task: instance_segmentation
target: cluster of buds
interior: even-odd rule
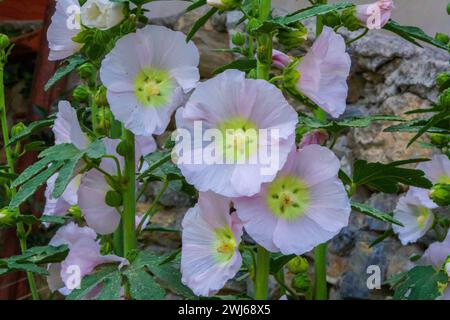
[[[288,262],[287,267],[290,273],[294,275],[291,282],[291,286],[299,293],[305,293],[309,292],[311,288],[312,282],[308,274],[309,265],[307,260],[301,256],[297,256]]]
[[[302,45],[307,38],[308,34],[307,28],[302,24],[298,22],[289,26],[289,28],[279,30],[277,36],[278,42],[284,47],[288,50],[295,48],[297,48]]]

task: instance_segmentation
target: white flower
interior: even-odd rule
[[[88,0],[81,8],[81,20],[84,25],[91,28],[96,28],[102,30],[106,30],[111,28],[119,24],[125,17],[124,12],[124,4],[117,2],[113,2],[109,0]]]

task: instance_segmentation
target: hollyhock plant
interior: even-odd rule
[[[77,0],[57,0],[55,13],[52,18],[52,20],[47,32],[47,37],[50,50],[49,56],[49,60],[53,61],[65,59],[80,50],[81,46],[80,44],[73,41],[72,38],[76,36],[81,31],[80,14],[80,6]]]
[[[286,54],[278,50],[274,49],[272,51],[272,64],[275,68],[282,69],[283,69],[289,65],[292,61],[292,59]]]
[[[343,114],[346,108],[346,101],[348,90],[347,79],[349,75],[351,63],[350,57],[346,52],[346,48],[345,41],[342,36],[334,32],[332,28],[325,27],[320,36],[318,37],[309,51],[297,65],[296,70],[299,74],[299,79],[296,85],[296,88],[334,118],[336,118]]]
[[[333,152],[326,148],[316,145],[309,145],[301,149],[292,151],[285,165],[272,182],[264,185],[260,193],[252,197],[241,197],[233,200],[239,217],[243,222],[245,229],[254,240],[269,251],[300,255],[333,238],[343,227],[347,226],[350,212],[350,203],[343,184],[337,177],[340,166],[340,162]]]
[[[75,223],[71,222],[58,230],[50,242],[50,245],[54,246],[67,245],[69,248],[69,253],[65,260],[60,263],[54,264],[49,264],[48,268],[49,274],[47,281],[51,291],[59,290],[63,294],[69,294],[74,287],[70,277],[73,273],[73,268],[78,268],[79,273],[82,278],[93,271],[95,267],[101,264],[119,262],[120,264],[119,268],[124,265],[128,264],[126,259],[113,255],[101,255],[100,250],[100,244],[96,241],[97,235],[94,230],[87,227],[78,227]]]
[[[356,15],[358,19],[362,24],[370,29],[379,29],[383,27],[389,20],[391,16],[392,12],[394,8],[394,4],[392,0],[380,0],[371,4],[361,5],[356,6]]]
[[[107,90],[107,96],[112,112],[117,120],[121,121],[125,127],[137,135],[149,136],[163,133],[169,123],[172,112],[183,103],[186,94],[195,87],[199,79],[199,72],[197,67],[199,63],[199,52],[192,42],[186,43],[184,34],[159,26],[147,26],[123,37],[117,43],[115,47],[103,60],[100,72],[100,77]]]
[[[193,185],[201,192],[211,191],[228,197],[249,196],[259,192],[262,183],[270,181],[274,178],[277,172],[283,165],[294,143],[294,134],[297,117],[296,113],[283,96],[280,90],[268,83],[260,80],[245,79],[245,74],[235,70],[227,70],[221,74],[199,85],[185,106],[179,109],[176,114],[177,128],[189,131],[195,137],[195,124],[201,123],[203,131],[215,129],[226,138],[221,141],[214,141],[219,160],[212,164],[196,163],[190,159],[184,159],[177,164],[188,182]],[[269,168],[260,156],[260,148],[270,149],[277,154],[277,160],[271,161]],[[197,150],[194,140],[188,147],[195,158],[209,149],[210,143],[201,144]],[[265,129],[270,134],[271,130],[279,133],[278,137],[271,136],[264,141],[265,137],[249,137],[251,132],[258,135],[261,129]],[[174,151],[180,159],[186,151],[176,147]],[[227,136],[227,131],[232,133]],[[262,174],[262,168],[266,169]]]
[[[203,296],[211,296],[223,287],[225,283],[239,271],[242,263],[242,258],[238,249],[242,234],[242,225],[235,213],[230,214],[230,200],[211,192],[200,193],[198,203],[192,208],[187,211],[182,223],[182,251],[181,262],[182,282],[192,289],[195,294]]]
[[[111,28],[119,24],[125,17],[124,13],[125,7],[123,3],[110,1],[111,0],[88,0],[81,6],[81,18],[83,25],[84,25],[90,28],[96,28],[102,30],[106,30]]]

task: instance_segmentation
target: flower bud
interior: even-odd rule
[[[280,29],[277,35],[278,40],[281,45],[287,49],[291,49],[296,48],[302,45],[307,38],[308,34],[308,30],[304,25],[300,23],[295,23],[297,24],[292,25],[290,29]]]
[[[232,43],[237,46],[241,46],[245,44],[246,42],[246,37],[244,33],[238,32],[234,34],[233,33],[232,39]]]
[[[111,191],[108,191],[105,197],[105,202],[108,206],[113,207],[119,207],[122,205],[123,201],[121,193],[113,190],[109,190]]]
[[[450,88],[449,88],[445,90],[441,93],[441,94],[439,98],[439,103],[441,107],[446,108],[450,108]]]
[[[436,33],[435,38],[438,41],[444,44],[448,44],[450,41],[450,39],[448,35],[443,33],[438,33],[440,32]]]
[[[83,64],[77,68],[77,72],[80,78],[87,81],[94,81],[97,76],[97,70],[93,64],[88,62]]]
[[[444,207],[450,205],[450,184],[443,183],[439,183],[434,185],[431,189],[429,193],[430,199],[438,205]]]
[[[433,145],[440,147],[446,147],[450,142],[450,135],[446,134],[432,133],[434,134],[430,134],[430,140]]]
[[[8,208],[4,208],[0,210],[0,227],[10,227],[14,225],[16,220],[17,214],[17,210],[11,210]]]
[[[70,207],[68,211],[68,214],[76,219],[83,219],[83,216],[81,210],[78,205],[74,205]]]
[[[327,131],[318,129],[320,130],[314,130],[307,133],[303,136],[299,147],[302,148],[308,145],[315,144],[322,145],[328,140],[329,136],[327,132]]]
[[[24,123],[20,122],[16,124],[11,128],[11,136],[14,137],[18,136],[27,129],[27,127]]]
[[[0,32],[0,50],[4,50],[10,45],[10,41],[8,37],[4,34],[1,34]]]
[[[278,50],[274,49],[272,51],[272,66],[281,70],[282,70],[288,66],[292,61],[292,59],[286,54]]]
[[[100,86],[95,94],[94,100],[97,106],[108,106],[108,102],[106,92],[106,87],[102,85],[103,86]]]
[[[311,281],[307,273],[300,273],[295,275],[295,276],[292,280],[292,286],[296,291],[301,293],[305,293],[309,291],[311,287]]]
[[[207,4],[212,7],[213,7],[226,11],[233,10],[237,8],[241,5],[242,1],[243,0],[207,0]]]
[[[324,24],[328,26],[333,28],[341,24],[341,20],[339,15],[338,12],[334,11],[333,12],[323,15],[323,20]]]
[[[98,133],[106,135],[108,131],[111,126],[111,122],[112,116],[110,109],[107,107],[100,107],[99,110],[98,115],[97,113],[98,122],[96,130]]]
[[[300,74],[297,69],[298,64],[300,60],[296,59],[295,59],[284,69],[283,76],[283,80],[284,86],[288,89],[298,90],[297,89],[297,84],[300,78]]]
[[[447,89],[450,88],[450,73],[446,72],[442,72],[438,74],[436,78],[436,83],[439,89],[440,90],[442,91]]]
[[[308,261],[304,258],[301,256],[297,256],[289,261],[287,265],[288,271],[294,274],[304,273],[308,271]]]
[[[361,24],[355,14],[356,14],[356,8],[348,8],[343,11],[341,17],[342,24],[350,31],[356,31],[361,28]]]
[[[86,102],[89,100],[90,92],[88,86],[84,85],[79,85],[74,89],[73,93],[73,97],[76,101],[81,102]]]
[[[128,154],[128,153],[131,149],[127,141],[121,141],[116,148],[116,151],[119,155],[124,156]]]

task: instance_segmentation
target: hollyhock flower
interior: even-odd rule
[[[347,225],[351,209],[349,200],[344,187],[338,176],[340,165],[339,159],[327,148],[317,145],[309,145],[301,149],[292,151],[285,165],[274,180],[270,183],[263,185],[260,193],[252,197],[242,197],[233,200],[238,216],[243,222],[245,229],[254,240],[268,250],[274,252],[281,252],[286,255],[291,254],[300,255],[329,240],[339,233],[341,229]]]
[[[125,127],[137,135],[149,136],[163,133],[169,123],[172,112],[184,102],[186,94],[195,87],[199,79],[199,72],[197,67],[199,62],[199,52],[192,42],[186,43],[184,34],[159,26],[147,26],[118,40],[116,46],[104,59],[100,71],[100,77],[107,89],[107,97],[115,118],[123,123]]]
[[[448,259],[450,256],[450,230],[449,230],[446,237],[443,242],[435,242],[431,244],[425,252],[420,261],[420,263],[426,265],[431,264],[435,269],[439,270],[444,267],[445,272],[450,276],[450,260]],[[450,285],[448,285],[444,290],[442,298],[444,300],[450,300]]]
[[[154,19],[161,19],[182,14],[191,4],[189,1],[167,0],[161,1],[153,1],[145,4],[141,7],[149,11],[144,13],[147,18],[151,20]]]
[[[125,18],[124,11],[125,8],[123,3],[115,2],[108,0],[87,0],[81,8],[81,19],[83,24],[88,27],[92,28],[96,28],[102,30],[106,30],[111,28],[119,24]]]
[[[394,211],[394,218],[401,222],[404,226],[393,225],[393,230],[397,233],[399,238],[403,245],[417,241],[420,238],[432,227],[434,219],[432,210],[438,207],[430,200],[415,189],[411,188],[406,195],[400,198]]]
[[[296,85],[297,89],[333,117],[336,118],[343,114],[346,108],[346,101],[348,90],[347,79],[349,75],[351,62],[349,55],[346,52],[346,47],[345,42],[342,36],[334,32],[332,28],[325,27],[320,36],[318,37],[309,51],[299,63],[296,70],[300,74],[300,78]]]
[[[272,51],[272,64],[275,68],[282,69],[283,69],[289,65],[292,61],[292,59],[286,54],[278,50],[274,49]]]
[[[57,0],[55,12],[52,18],[52,20],[47,32],[47,37],[50,49],[49,58],[50,61],[61,60],[70,56],[77,52],[81,48],[81,44],[77,43],[72,40],[81,30],[80,17],[80,7],[77,0]]]
[[[198,202],[195,206],[187,211],[182,223],[182,249],[181,264],[182,282],[190,288],[196,295],[209,296],[215,293],[223,287],[228,280],[234,277],[241,267],[242,261],[238,248],[242,234],[242,225],[234,212],[230,216],[230,200],[213,193],[200,193]]]
[[[180,138],[187,130],[194,139],[199,139],[212,130],[220,136],[212,142],[189,141],[185,147],[185,140],[174,148],[177,159],[177,164],[189,183],[194,185],[201,192],[211,191],[228,197],[249,196],[259,192],[262,183],[271,181],[285,162],[288,154],[295,142],[294,132],[297,121],[297,115],[295,111],[288,103],[279,89],[265,81],[260,80],[246,79],[244,73],[234,70],[228,70],[199,85],[190,98],[185,107],[179,108],[176,114],[177,133]],[[208,163],[201,157],[208,152],[212,145],[215,149],[215,160]],[[270,151],[272,158],[261,156],[262,150]],[[194,154],[193,162],[184,152]],[[200,123],[202,132],[197,132],[196,127]],[[268,135],[262,134],[263,130],[267,130]],[[274,133],[279,133],[276,138]]]
[[[370,29],[379,29],[383,27],[389,20],[391,16],[392,12],[394,8],[394,4],[392,0],[379,0],[372,4],[360,5],[356,5],[356,15],[359,21]]]
[[[72,108],[68,101],[60,101],[58,105],[58,112],[52,129],[55,136],[55,144],[68,143],[74,144],[78,149],[83,150],[88,146],[89,142],[88,138],[82,131],[77,118],[76,110]],[[54,198],[52,194],[58,174],[54,174],[47,182],[47,186],[45,192],[46,202],[43,215],[55,215],[60,216],[65,215],[70,207],[77,204],[78,200],[77,193],[80,182],[81,176],[77,175],[71,180],[60,198]]]
[[[128,263],[126,259],[113,255],[102,256],[100,252],[100,245],[96,240],[97,236],[94,230],[87,227],[80,227],[72,222],[67,225],[60,228],[50,242],[51,246],[69,245],[69,254],[62,263],[49,264],[48,268],[49,274],[47,281],[51,291],[59,290],[62,294],[69,294],[74,284],[71,279],[76,267],[78,270],[81,278],[90,273],[99,265],[107,263],[120,262],[120,267]]]
[[[303,136],[301,141],[299,147],[302,148],[308,145],[315,144],[322,145],[326,142],[329,137],[328,133],[324,130],[314,130],[307,133]]]

